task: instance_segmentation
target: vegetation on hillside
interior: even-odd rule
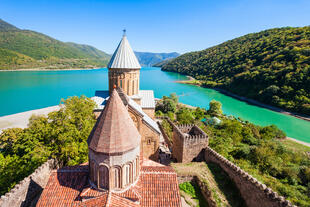
[[[6,193],[17,183],[32,173],[39,166],[49,158],[55,158],[59,162],[61,166],[74,165],[87,162],[88,156],[88,150],[87,139],[95,123],[95,118],[93,112],[95,104],[91,99],[82,96],[80,97],[72,97],[61,101],[62,107],[59,111],[49,113],[47,117],[43,116],[31,116],[28,128],[23,129],[17,128],[5,129],[0,135],[0,195]]]
[[[274,125],[262,127],[232,116],[227,116],[222,114],[221,104],[216,101],[211,101],[208,110],[202,109],[198,107],[194,109],[187,108],[177,103],[174,94],[158,102],[156,109],[156,116],[162,116],[171,117],[174,122],[179,124],[188,123],[195,123],[203,129],[210,137],[209,146],[228,159],[280,194],[285,197],[296,205],[310,207],[310,161],[309,156],[305,151],[309,148],[301,148],[299,145],[288,143],[284,140],[286,136],[284,132],[280,130]],[[202,119],[209,120],[215,116],[222,121],[219,123],[205,121],[203,124]],[[171,134],[171,127],[165,126],[164,130]],[[166,110],[165,109],[170,109],[171,107],[172,111]],[[176,114],[172,117],[173,112]],[[174,101],[174,104],[169,103]],[[170,105],[176,106],[175,108]]]
[[[298,28],[286,28],[272,29],[247,35],[228,41],[216,46],[200,51],[187,53],[176,58],[170,61],[162,67],[162,70],[178,72],[192,76],[201,81],[203,86],[213,88],[221,88],[236,94],[253,99],[291,111],[310,115],[310,26]]]
[[[4,57],[0,56],[0,69],[10,69],[33,68],[72,68],[76,67],[85,68],[102,67],[106,65],[110,57],[109,55],[91,46],[72,43],[66,43],[62,42],[40,33],[28,30],[21,30],[7,23],[0,19],[0,52]]]
[[[208,189],[210,193],[210,199],[214,201],[218,207],[241,207],[245,206],[244,200],[243,200],[237,187],[229,177],[217,164],[212,163],[194,162],[189,163],[172,163],[171,165],[179,176],[189,177],[188,176],[192,177],[196,176]],[[192,196],[193,199],[198,199],[200,206],[207,206],[200,192],[199,187],[196,182],[192,181],[179,184],[181,190]],[[186,196],[184,196],[184,197],[186,201]],[[183,194],[181,191],[181,195]]]
[[[208,206],[208,204],[204,198],[200,190],[198,185],[194,182],[185,182],[180,184],[179,183],[179,188],[181,192],[181,196],[183,195],[182,191],[186,194],[188,194],[195,203],[196,204],[192,205],[189,206],[202,207]],[[186,200],[186,197],[185,200],[185,201],[190,202]],[[185,195],[183,196],[185,197]]]

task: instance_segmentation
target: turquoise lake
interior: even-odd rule
[[[0,72],[0,116],[46,107],[59,104],[61,98],[66,98],[70,96],[79,96],[83,94],[89,97],[94,96],[96,90],[108,90],[108,72],[106,68],[101,69],[91,70],[55,71],[16,71]],[[164,95],[168,95],[175,91],[180,97],[180,102],[191,105],[207,108],[209,103],[212,99],[219,101],[223,104],[223,110],[225,114],[236,116],[262,126],[273,124],[277,125],[281,129],[286,132],[287,136],[310,143],[310,122],[298,119],[297,118],[282,114],[260,107],[248,104],[220,93],[214,90],[202,88],[195,86],[177,83],[173,82],[176,80],[183,80],[187,78],[179,74],[161,71],[160,68],[142,68],[140,78],[140,89],[151,90],[155,91],[155,97],[160,98]]]

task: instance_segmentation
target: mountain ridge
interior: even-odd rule
[[[0,69],[15,69],[40,68],[55,69],[78,68],[88,68],[105,67],[110,58],[110,55],[91,46],[74,43],[63,42],[38,32],[29,30],[22,30],[0,19],[0,45],[2,57],[0,57]]]
[[[171,59],[172,59],[179,56],[180,54],[176,52],[165,53],[161,53],[145,52],[141,52],[135,51],[135,54],[139,61],[142,67],[143,66],[152,66],[166,60]]]

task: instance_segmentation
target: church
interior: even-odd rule
[[[151,90],[139,90],[140,80],[140,71],[141,67],[127,39],[125,31],[124,34],[108,65],[109,89],[108,91],[96,91],[95,95],[92,99],[96,102],[97,106],[95,113],[97,117],[99,116],[111,94],[113,89],[116,88],[124,104],[128,110],[130,116],[134,122],[136,127],[141,135],[141,147],[144,157],[157,161],[159,144],[160,131],[157,124],[154,120],[155,108],[154,92]]]
[[[81,206],[85,207],[98,206],[118,207],[122,206],[143,207],[159,206],[166,207],[181,207],[181,202],[176,172],[169,166],[165,166],[156,162],[158,155],[159,138],[161,133],[154,119],[155,103],[153,91],[148,91],[139,90],[140,65],[124,34],[108,65],[109,75],[109,91],[96,91],[96,95],[93,99],[97,105],[95,112],[98,120],[88,138],[89,162],[81,165],[61,168],[53,171],[50,176],[48,182],[41,195],[37,204],[38,207],[57,206]]]

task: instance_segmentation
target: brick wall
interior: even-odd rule
[[[284,197],[280,196],[275,192],[240,168],[213,150],[209,146],[205,150],[205,160],[208,162],[212,162],[218,164],[229,176],[234,182],[240,191],[241,195],[244,199],[248,207],[260,207],[264,206],[273,207],[292,207],[293,205],[287,200]]]
[[[47,183],[50,175],[51,170],[55,168],[56,164],[54,160],[52,159],[46,162],[39,167],[30,175],[23,180],[18,184],[16,184],[14,188],[9,192],[2,196],[1,195],[0,202],[0,206],[2,207],[6,207],[35,206],[36,203],[40,195]]]

